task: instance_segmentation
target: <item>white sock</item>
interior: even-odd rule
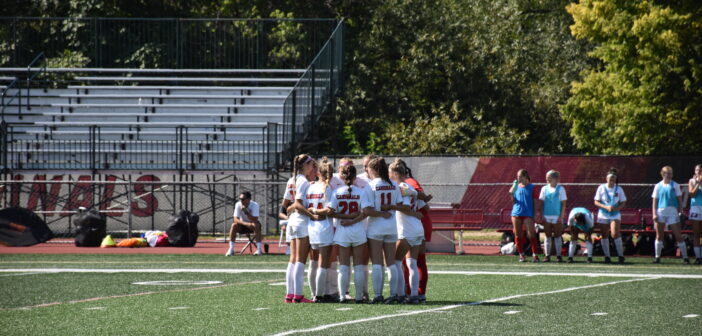
[[[550,256],[551,246],[551,237],[546,237],[544,240],[544,255],[546,256]]]
[[[604,254],[606,257],[610,257],[610,245],[609,238],[605,238],[601,239],[601,244]]]
[[[364,292],[363,291],[364,287],[367,287],[367,279],[365,278],[364,265],[354,265],[354,272],[355,292],[356,294],[355,299],[360,301],[363,297]],[[367,269],[366,265],[365,269]]]
[[[398,274],[396,266],[394,264],[387,267],[389,276],[388,277],[389,284],[390,290],[390,296],[397,295],[398,295],[397,282],[398,284]]]
[[[402,263],[402,260],[396,260],[395,263],[395,267],[398,271],[398,275],[396,285],[397,295],[404,296],[405,296],[405,281]]]
[[[680,251],[681,256],[683,259],[687,259],[688,257],[686,245],[687,244],[683,241],[677,244]]]
[[[364,276],[366,280],[364,283],[363,291],[365,295],[366,294],[369,293],[368,287],[369,271],[369,267],[366,263],[366,265],[362,265],[364,268]]]
[[[620,257],[623,257],[624,255],[624,251],[622,238],[620,237],[614,239],[615,247],[617,251],[617,255]]]
[[[572,240],[571,240],[569,245],[568,256],[570,258],[572,258],[574,255],[576,251],[577,242]]]
[[[586,241],[587,255],[590,259],[592,257],[593,253],[593,246],[592,242],[588,240],[589,241]]]
[[[229,248],[228,253],[230,254],[234,254],[235,246],[235,242],[232,240],[230,240],[229,243]]]
[[[288,265],[286,272],[286,294],[293,294],[294,292],[294,264],[289,262]]]
[[[256,245],[257,246],[257,250],[258,252],[262,252],[262,244],[261,242],[257,242]]]
[[[339,265],[338,278],[338,291],[341,297],[343,298],[344,292],[345,294],[348,290],[349,286],[350,270],[348,265]]]
[[[307,276],[308,274],[308,282],[310,289],[311,295],[315,295],[317,292],[316,287],[317,289],[317,281],[318,261],[310,261]]]
[[[328,275],[328,268],[319,268],[317,272],[316,283],[316,295],[314,296],[321,296],[319,297],[326,295],[327,291]]]
[[[375,297],[382,296],[384,279],[383,265],[372,264],[372,279]],[[346,292],[340,292],[340,296]]]
[[[327,274],[328,274],[327,293],[325,294],[332,295],[337,294],[338,284],[338,277],[337,273],[338,262],[335,261],[331,263],[331,264]]]
[[[297,262],[296,264],[295,262],[294,273],[293,283],[294,285],[294,295],[298,295],[298,296],[303,294],[304,282],[304,274],[305,264],[301,263],[302,262]]]
[[[554,238],[556,252],[556,256],[559,256],[559,258],[562,254],[562,237],[558,237]]]
[[[655,258],[660,258],[661,256],[662,251],[663,247],[663,241],[656,240],[654,244],[655,248]]]
[[[412,258],[407,258],[407,264],[409,271],[410,292],[410,296],[418,296],[419,282],[419,271],[417,265],[417,260]]]
[[[702,247],[698,246],[693,248],[696,258],[702,258]]]

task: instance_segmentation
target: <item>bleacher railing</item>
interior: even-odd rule
[[[68,58],[68,62],[88,61],[78,67],[117,68],[231,69],[303,68],[310,63],[337,23],[336,19],[257,19],[209,18],[205,19],[171,18],[98,18],[36,17],[0,17],[0,39],[6,42],[9,48],[0,50],[0,67],[17,67],[26,65],[39,51],[44,51],[47,58]]]
[[[26,100],[25,105],[28,110],[31,110],[31,100],[30,89],[32,86],[32,81],[46,70],[46,60],[44,52],[40,52],[27,66],[27,69],[25,74],[25,78],[16,78],[8,85],[4,88],[0,97],[0,115],[4,121],[6,108],[17,98],[17,109],[19,115],[22,111],[22,89],[21,84],[24,80],[26,83]],[[17,90],[12,96],[8,96],[8,92],[13,89]],[[33,69],[34,65],[39,67]]]
[[[146,127],[134,126],[128,128],[105,126],[61,126],[60,131],[49,126],[39,131],[35,125],[2,124],[2,168],[6,170],[88,170],[92,171],[107,170],[140,170],[149,171],[158,170],[203,171],[266,170],[280,159],[272,151],[277,150],[277,124],[271,123],[263,127],[225,126],[209,127],[166,127],[150,126]],[[237,130],[243,130],[257,134],[250,140],[230,139]]]
[[[329,38],[294,87],[284,102],[283,131],[283,141],[286,145],[284,157],[289,158],[295,157],[299,143],[308,132],[310,127],[316,123],[324,112],[334,112],[335,96],[341,91],[343,80],[343,43],[344,23],[341,19]]]

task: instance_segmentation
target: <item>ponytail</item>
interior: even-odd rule
[[[401,159],[397,158],[390,164],[389,169],[398,174],[400,178],[404,179],[407,175],[407,169],[405,163]]]
[[[376,172],[381,179],[389,184],[393,184],[392,183],[389,177],[388,166],[383,157],[378,157],[373,159],[369,162],[368,167]]]
[[[309,155],[305,154],[299,154],[294,158],[293,163],[293,177],[296,177],[303,169],[304,164],[311,158]]]
[[[352,165],[347,165],[349,166],[344,166],[342,169],[341,176],[344,181],[344,182],[348,187],[348,191],[350,195],[352,191],[352,186],[357,174],[356,168]]]
[[[331,163],[327,158],[328,157],[323,157],[319,166],[319,172],[320,178],[324,185],[324,200],[327,201],[327,192],[329,185],[329,183],[333,175],[333,167]]]

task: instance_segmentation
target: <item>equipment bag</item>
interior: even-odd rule
[[[75,245],[81,247],[99,247],[103,239],[106,235],[106,217],[95,209],[78,213],[74,222],[75,228]]]
[[[198,215],[187,210],[180,210],[177,215],[173,216],[170,220],[171,223],[166,231],[170,245],[178,247],[193,247],[196,243],[199,233],[197,225],[199,221],[199,217]]]

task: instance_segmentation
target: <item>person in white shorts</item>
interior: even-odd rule
[[[298,210],[293,207],[295,203],[301,203],[310,181],[314,181],[317,174],[317,163],[313,158],[306,154],[301,154],[296,156],[293,162],[293,177],[289,180],[287,184],[283,202],[283,206],[287,209],[288,219],[287,232],[291,240],[291,248],[290,261],[286,273],[286,281],[287,293],[285,299],[286,303],[301,303],[314,302],[303,297],[304,277],[304,269],[310,247],[309,243],[308,224],[309,218],[316,217],[305,209]]]
[[[385,303],[382,293],[384,280],[383,261],[389,271],[389,285],[391,297],[397,294],[398,269],[395,264],[395,258],[397,237],[396,212],[400,207],[409,208],[403,204],[402,196],[398,185],[390,180],[388,173],[388,166],[381,156],[370,161],[368,165],[368,173],[371,180],[369,184],[372,191],[375,214],[364,211],[369,217],[367,234],[369,241],[369,249],[372,265],[373,263],[372,273],[373,287],[375,296],[372,303]],[[387,215],[382,213],[387,211]]]
[[[694,175],[690,180],[688,184],[688,189],[690,197],[690,204],[689,219],[692,224],[693,232],[692,240],[694,253],[696,258],[695,264],[699,265],[702,264],[702,247],[700,247],[700,238],[702,238],[702,164],[697,164],[694,171]]]
[[[618,256],[618,261],[621,265],[625,262],[622,239],[620,230],[621,224],[621,214],[620,210],[624,208],[627,199],[623,189],[618,184],[618,171],[612,167],[608,172],[606,178],[607,183],[599,186],[594,197],[594,203],[599,209],[597,217],[597,221],[602,237],[601,243],[603,251],[605,255],[605,263],[611,263],[610,254],[610,231],[613,238]]]
[[[348,300],[344,294],[348,292],[350,279],[350,262],[353,255],[354,265],[355,299],[356,303],[364,303],[364,288],[366,288],[367,278],[364,267],[367,266],[367,238],[363,220],[366,216],[365,212],[374,212],[372,200],[368,198],[368,193],[355,185],[356,171],[354,165],[344,165],[339,176],[345,182],[345,186],[341,186],[334,191],[331,207],[335,211],[334,216],[337,220],[337,226],[334,235],[334,243],[339,249],[339,258],[338,291],[341,295],[339,301],[345,304]]]
[[[235,248],[234,247],[237,233],[242,234],[254,234],[254,240],[256,243],[256,250],[253,255],[262,255],[262,246],[261,225],[259,219],[259,207],[258,203],[252,200],[252,195],[248,190],[239,194],[239,202],[236,203],[233,215],[234,220],[229,233],[229,248],[225,255],[226,256],[233,256],[235,252]]]
[[[656,231],[655,252],[655,257],[653,263],[660,263],[660,259],[663,247],[663,239],[666,227],[672,231],[685,264],[690,264],[687,255],[686,245],[682,237],[681,230],[680,215],[682,212],[682,192],[678,183],[672,181],[673,175],[673,169],[669,166],[664,166],[661,171],[662,180],[655,185],[652,195],[652,213]]]
[[[594,225],[593,214],[588,209],[581,207],[576,207],[571,210],[568,217],[568,225],[570,230],[571,238],[568,254],[568,263],[573,263],[573,258],[576,251],[576,247],[579,245],[578,240],[579,233],[583,232],[584,234],[587,252],[587,262],[592,263],[593,247],[591,239],[591,235]]]
[[[562,262],[561,252],[562,246],[562,233],[567,197],[564,187],[558,183],[560,178],[560,172],[553,170],[549,170],[546,175],[547,185],[543,186],[540,191],[539,200],[537,203],[537,219],[543,224],[545,236],[544,245],[544,252],[545,256],[543,262],[550,262],[551,242],[554,242],[557,262]]]
[[[425,202],[418,198],[418,192],[410,185],[404,182],[407,177],[408,173],[404,164],[401,160],[397,159],[390,165],[389,177],[399,185],[403,199],[403,204],[409,204],[409,209],[405,209],[397,212],[396,217],[397,219],[398,241],[396,245],[395,264],[399,271],[398,279],[397,292],[396,296],[388,299],[404,303],[415,304],[419,304],[419,270],[417,264],[417,259],[425,241],[423,225],[421,221],[423,214],[418,211],[426,206]],[[410,297],[405,297],[405,284],[404,273],[402,270],[402,262],[406,258],[409,271]]]
[[[310,266],[308,272],[308,283],[315,302],[330,302],[330,295],[327,291],[327,285],[329,281],[328,274],[331,262],[331,247],[333,243],[334,229],[329,216],[333,215],[334,211],[331,207],[332,190],[329,185],[333,172],[333,167],[325,156],[319,164],[318,173],[318,180],[310,184],[302,198],[302,204],[298,203],[294,203],[294,207],[298,210],[307,210],[319,218],[309,218],[308,225],[309,240],[312,251],[311,254]]]

